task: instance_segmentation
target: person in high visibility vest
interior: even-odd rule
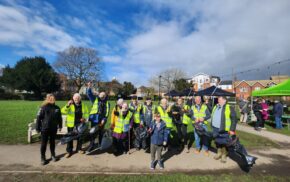
[[[145,102],[143,106],[143,112],[144,120],[144,124],[147,128],[150,127],[151,123],[153,119],[153,114],[155,110],[155,105],[153,105],[152,99],[149,97],[147,97]]]
[[[115,115],[117,116],[117,119],[114,126],[113,131],[112,138],[113,136],[113,143],[115,150],[114,152],[116,156],[117,155],[124,153],[127,153],[129,148],[128,143],[128,134],[131,127],[132,129],[133,119],[133,113],[128,109],[128,105],[125,101],[122,105],[121,109],[117,111],[115,111]]]
[[[138,102],[137,97],[138,96],[132,96],[131,103],[130,101],[129,108],[132,113],[133,113],[134,117],[134,121],[133,128],[139,127],[140,125],[144,125],[143,108],[143,106],[141,102]]]
[[[183,106],[184,108],[183,100],[182,98],[178,98],[176,102],[172,107],[172,114],[173,122],[175,125],[177,130],[178,142],[179,146],[179,150],[182,150],[184,141],[184,138],[182,132],[182,128],[183,112]]]
[[[207,132],[207,127],[208,121],[206,120],[210,119],[211,116],[209,111],[206,105],[201,103],[201,98],[200,96],[196,96],[195,99],[195,103],[192,107],[192,111],[193,115],[192,114],[192,119],[194,123],[199,123]],[[194,129],[195,143],[196,148],[195,151],[196,154],[199,154],[201,149],[201,139],[199,135],[197,134],[196,129]],[[207,156],[209,155],[208,146],[207,142],[203,141],[202,144],[203,144],[202,147],[205,152],[206,157]]]
[[[130,110],[133,114],[134,121],[133,124],[133,129],[132,127],[133,132],[132,133],[136,134],[129,139],[133,139],[132,137],[134,137],[134,146],[137,150],[140,150],[142,146],[141,147],[141,142],[139,141],[137,136],[136,136],[138,128],[139,127],[144,127],[144,122],[143,107],[142,103],[137,101],[137,96],[132,96],[131,103],[130,101],[129,108]]]
[[[112,111],[111,116],[111,124],[110,128],[113,130],[115,126],[115,122],[116,123],[118,119],[118,115],[121,109],[122,109],[122,104],[123,106],[124,101],[121,97],[120,99],[118,99],[116,104]]]
[[[235,109],[225,102],[227,102],[227,101],[225,97],[220,96],[219,98],[218,96],[218,103],[213,109],[211,117],[211,124],[214,138],[218,136],[220,132],[221,133],[224,132],[228,132],[230,136],[231,135],[235,135],[235,133],[237,121]],[[227,157],[227,153],[228,155],[227,149],[225,145],[221,145],[216,143],[217,150],[217,154],[214,157],[215,161],[216,160],[222,159],[221,160],[222,163],[226,163]]]
[[[150,127],[153,120],[153,115],[155,111],[155,104],[154,106],[151,98],[152,97],[147,97],[145,102],[143,106],[144,125],[147,128],[145,129],[149,129],[149,127]],[[148,149],[150,145],[150,137],[147,137],[145,143],[147,145],[144,147]]]
[[[91,123],[91,128],[98,126],[98,130],[99,140],[98,144],[100,145],[102,141],[104,130],[109,114],[110,109],[110,105],[107,99],[106,93],[105,92],[101,92],[97,95],[99,96],[95,96],[92,91],[92,83],[90,82],[89,81],[87,91],[87,95],[89,99],[93,105],[90,112],[89,116],[89,120]],[[90,144],[87,150],[88,153],[93,150],[96,146],[95,143],[96,135],[93,131],[93,133],[90,133]]]
[[[190,106],[186,104],[184,104],[183,107],[182,112],[183,110],[182,124],[181,128],[183,139],[183,147],[187,149],[187,151],[185,152],[189,153],[190,149],[189,141],[188,139],[187,126],[192,123],[192,111]]]
[[[166,137],[168,141],[167,142],[167,147],[169,151],[170,149],[170,139],[171,135],[170,135],[172,128],[173,130],[173,126],[172,113],[171,106],[169,106],[166,98],[162,98],[160,102],[160,105],[156,107],[156,113],[157,111],[160,115],[162,120],[165,122],[166,126]]]
[[[73,99],[68,101],[68,102],[61,110],[62,114],[67,115],[67,124],[66,122],[68,132],[70,132],[74,130],[74,128],[78,127],[78,125],[88,120],[89,112],[88,108],[85,104],[81,102],[81,97],[79,93],[75,93],[73,96]],[[68,158],[72,155],[73,151],[73,141],[72,141],[67,144],[67,148],[66,149],[67,153],[64,157]],[[77,141],[76,153],[77,152],[83,154],[84,152],[82,149],[82,142],[83,138],[79,138]]]

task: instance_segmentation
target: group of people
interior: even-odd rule
[[[113,144],[115,154],[120,154],[127,153],[133,145],[137,150],[144,149],[151,152],[151,159],[150,168],[154,170],[157,163],[161,169],[164,168],[162,157],[162,150],[165,149],[169,151],[173,146],[173,131],[176,127],[178,145],[178,149],[186,148],[186,152],[190,152],[188,126],[193,124],[194,128],[195,148],[193,153],[198,154],[203,150],[205,155],[209,157],[209,148],[210,142],[205,141],[203,136],[198,133],[196,125],[206,132],[211,127],[214,138],[222,132],[231,135],[235,135],[237,121],[235,109],[228,104],[225,97],[219,97],[217,105],[211,108],[209,103],[203,103],[200,95],[193,98],[186,101],[182,98],[177,98],[174,103],[170,103],[166,98],[161,98],[159,105],[154,105],[152,100],[148,96],[144,103],[139,102],[137,97],[133,97],[129,104],[122,99],[118,99],[115,106],[112,110],[110,128],[112,132]],[[81,96],[77,93],[73,95],[73,99],[69,101],[62,109],[55,105],[55,98],[52,94],[48,94],[37,115],[37,131],[41,133],[41,162],[44,166],[47,162],[45,155],[46,147],[49,138],[50,141],[51,157],[52,161],[57,161],[55,153],[55,137],[58,129],[62,129],[62,119],[61,115],[67,115],[67,125],[68,131],[71,131],[81,123],[88,122],[92,128],[89,133],[90,143],[85,152],[82,147],[83,138],[78,138],[76,151],[80,153],[90,152],[102,141],[104,130],[110,114],[110,105],[104,92],[94,95],[92,91],[92,87],[89,82],[87,92],[88,97],[93,104],[91,110],[81,100]],[[217,153],[213,158],[225,163],[227,159],[227,150],[226,145],[216,143]],[[64,157],[70,157],[73,153],[73,143],[72,141],[67,144],[67,153]],[[98,132],[91,132],[96,125],[98,128]],[[98,144],[95,141],[98,135]]]
[[[269,120],[270,113],[269,105],[267,101],[263,98],[255,98],[253,102],[252,110],[256,118],[256,122],[254,128],[258,131],[265,129],[265,121]],[[281,129],[283,128],[281,119],[283,114],[283,106],[281,102],[275,99],[272,110],[272,114],[275,120],[276,129]],[[239,103],[239,107],[241,115],[240,118],[240,122],[243,123],[247,123],[251,109],[251,107],[250,102],[246,99],[242,98]]]

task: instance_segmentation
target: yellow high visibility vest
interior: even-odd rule
[[[225,106],[225,131],[230,131],[231,124],[231,120],[230,116],[231,112],[230,110],[230,106],[231,105],[227,104]],[[216,105],[213,109],[212,116],[213,119],[213,115],[217,107]]]
[[[133,113],[134,117],[134,123],[140,124],[139,123],[141,122],[141,118],[140,114],[142,107],[141,103],[140,105],[139,103],[136,109],[136,111],[135,108],[132,107],[134,106],[130,106],[131,109],[134,110],[135,110],[134,115]]]
[[[117,121],[116,121],[114,129],[114,132],[119,134],[124,132],[128,132],[129,131],[130,121],[131,118],[133,114],[131,113],[133,112],[128,111],[128,113],[124,119],[123,116],[122,112],[120,112],[120,114]]]
[[[157,110],[160,114],[162,120],[166,123],[166,127],[169,128],[173,128],[172,118],[170,117],[166,111],[165,112],[161,106],[159,106],[158,105]]]
[[[187,125],[192,122],[192,120],[188,115],[184,113],[183,115],[182,122],[182,123]],[[190,106],[186,105],[185,104],[183,108],[185,109],[183,110],[189,110],[190,108]]]
[[[71,104],[70,107],[65,106],[61,109],[61,113],[65,115],[67,115],[67,127],[74,127],[75,117],[75,108],[74,104]],[[88,119],[89,115],[89,111],[87,106],[83,103],[82,104],[82,117],[86,119]]]
[[[206,117],[206,112],[207,106],[203,104],[202,103],[200,110],[197,109],[196,105],[193,105],[192,107],[193,113],[195,118],[202,118]],[[206,124],[209,122],[205,121],[203,122]]]
[[[99,100],[100,99],[96,98],[92,108],[90,112],[90,114],[97,114],[99,110],[98,106],[99,102]],[[110,102],[106,101],[106,110],[105,117],[108,117],[110,109],[109,107],[109,103]]]

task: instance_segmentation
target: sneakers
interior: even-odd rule
[[[221,159],[222,155],[222,150],[223,149],[219,148],[217,149],[217,153],[214,157],[215,160],[217,160]]]
[[[72,156],[72,154],[70,153],[66,153],[65,156],[65,158],[68,158]]]
[[[60,159],[54,156],[52,156],[51,159],[54,163],[55,162],[59,160]]]
[[[158,164],[160,169],[164,169],[164,165],[162,161],[158,161]]]
[[[154,170],[155,168],[155,161],[152,161],[150,167],[151,170]]]
[[[84,154],[86,152],[82,150],[79,150],[78,153],[80,154]]]
[[[194,151],[195,154],[199,154],[200,152],[200,150],[196,149]]]
[[[47,163],[47,162],[45,158],[46,157],[42,158],[41,159],[41,165],[46,165]]]
[[[205,151],[204,155],[208,157],[209,155],[209,150],[205,150]]]

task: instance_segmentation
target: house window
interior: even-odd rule
[[[241,87],[240,90],[240,92],[248,92],[248,88],[246,87]]]
[[[262,88],[258,87],[255,87],[255,90],[260,90]]]

